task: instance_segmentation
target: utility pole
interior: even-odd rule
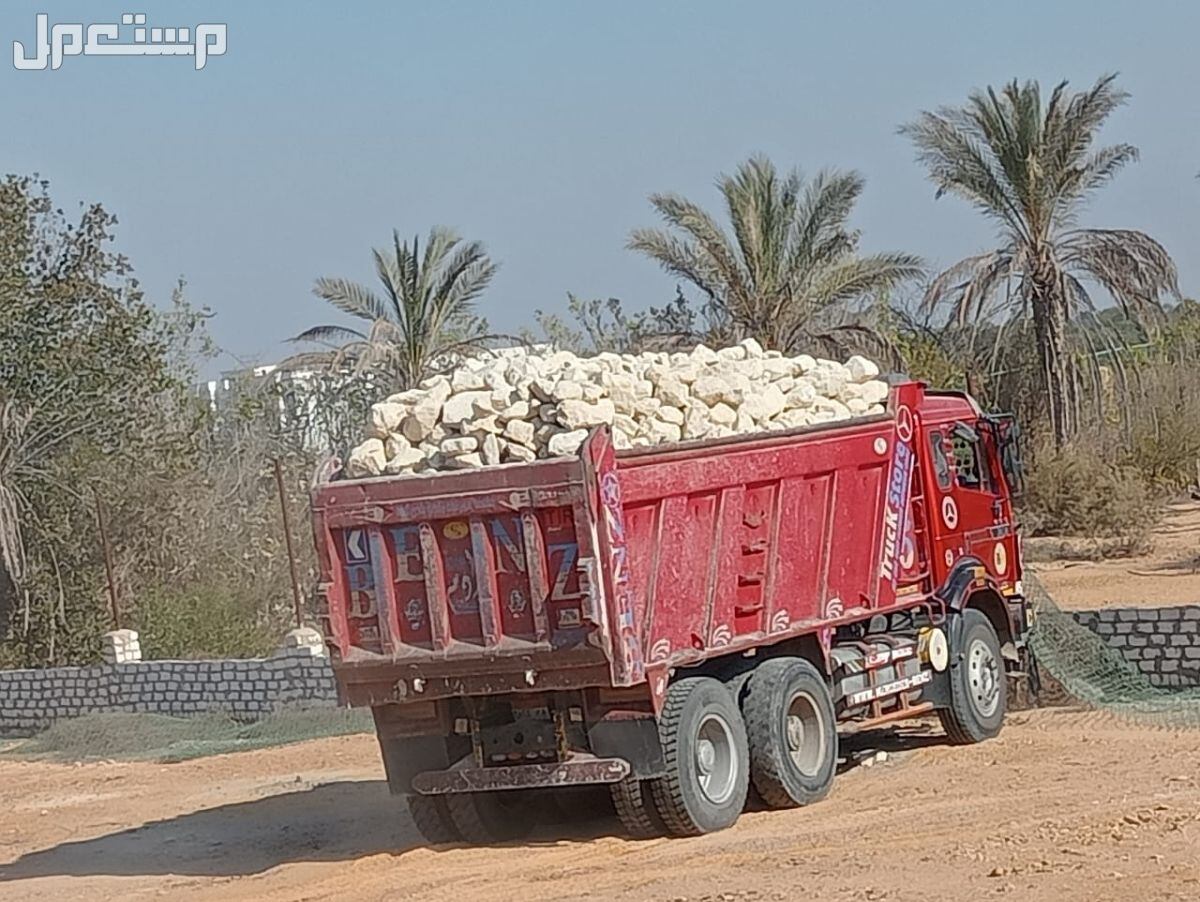
[[[114,630],[120,630],[121,626],[117,593],[113,568],[111,546],[109,540],[106,521],[102,504],[98,493],[93,489],[96,517],[102,548],[109,596],[111,616]]]
[[[279,498],[286,548],[288,559],[294,606],[295,625],[298,628],[303,626],[303,617],[300,585],[297,573],[297,567],[292,538],[292,531],[280,458],[274,458],[274,471]]]

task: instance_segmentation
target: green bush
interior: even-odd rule
[[[139,631],[143,656],[151,659],[239,658],[268,655],[278,644],[286,627],[284,623],[273,623],[263,618],[255,607],[247,602],[245,595],[220,586],[199,584],[176,590],[152,589],[138,599],[134,627]]]
[[[1031,535],[1096,536],[1132,538],[1143,537],[1158,517],[1158,499],[1145,478],[1134,468],[1113,464],[1094,439],[1080,438],[1058,451],[1048,446],[1039,447],[1032,456],[1027,471],[1026,491],[1021,500],[1022,522]]]

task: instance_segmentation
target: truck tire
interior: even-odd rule
[[[660,740],[667,772],[650,782],[657,811],[671,834],[681,836],[701,835],[728,827],[738,819],[745,803],[749,781],[749,756],[744,724],[739,710],[726,686],[713,678],[697,677],[680,680],[669,687],[659,722]]]
[[[475,793],[455,793],[444,796],[451,821],[463,840],[476,844],[488,844],[523,838],[532,830],[535,822],[534,814],[524,802],[523,794],[515,791],[491,791]]]
[[[633,839],[646,839],[664,836],[667,832],[666,826],[656,809],[649,781],[645,781],[634,778],[627,778],[616,783],[609,784],[610,796],[619,821],[627,834]]]
[[[430,844],[440,844],[460,842],[462,838],[450,816],[445,799],[441,797],[412,794],[406,799],[409,812],[418,831]]]
[[[950,684],[950,705],[937,712],[948,737],[953,744],[973,744],[995,736],[1001,729],[1007,706],[1007,682],[997,634],[986,616],[980,611],[968,608],[962,612],[957,647],[951,649]]]
[[[834,779],[838,755],[838,742],[835,711],[827,684],[818,669],[803,658],[780,658],[765,661],[757,667],[746,686],[742,707],[749,742],[751,782],[768,808],[791,808],[815,802],[827,795]]]

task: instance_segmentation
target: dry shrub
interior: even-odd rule
[[[1128,438],[1125,447],[1128,463],[1136,468],[1150,481],[1159,485],[1181,488],[1197,478],[1197,463],[1200,459],[1200,377],[1193,366],[1164,364],[1144,368],[1140,373],[1136,395],[1128,410]]]
[[[1048,445],[1037,447],[1027,470],[1026,492],[1021,500],[1022,522],[1031,535],[1100,536],[1137,540],[1144,536],[1158,516],[1158,498],[1143,476],[1134,468],[1114,463],[1099,440],[1089,437],[1080,437],[1059,451]]]
[[[218,584],[195,583],[188,586],[166,590],[160,588],[143,594],[139,600],[134,626],[139,632],[144,658],[153,659],[244,658],[265,656],[272,652],[287,627],[286,621],[271,617],[260,605],[251,604],[243,592]]]

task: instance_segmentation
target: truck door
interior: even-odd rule
[[[958,559],[968,555],[979,558],[999,583],[1007,582],[1015,559],[1011,523],[1011,511],[1000,473],[994,471],[988,435],[971,424],[957,422],[933,426],[928,431],[927,438],[936,490],[930,512],[944,573],[948,573]]]

